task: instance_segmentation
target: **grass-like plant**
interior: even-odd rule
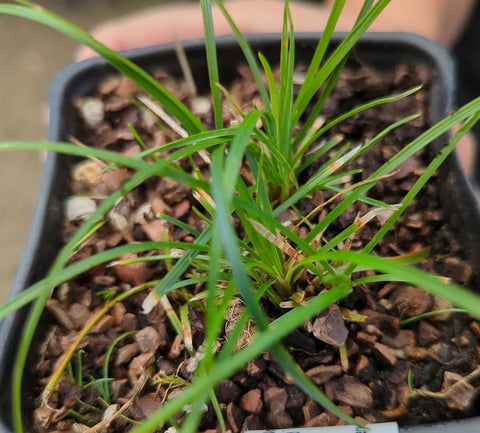
[[[12,407],[15,432],[22,432],[21,390],[23,371],[32,339],[48,298],[55,287],[97,265],[112,262],[123,255],[153,251],[163,251],[148,259],[166,261],[168,271],[161,280],[147,283],[105,300],[104,308],[92,318],[57,366],[43,393],[43,404],[47,403],[61,375],[68,371],[82,385],[82,374],[74,369],[82,364],[77,349],[81,339],[111,307],[138,292],[149,290],[148,302],[168,302],[167,293],[202,284],[202,292],[196,295],[196,304],[205,316],[205,338],[194,379],[178,396],[166,402],[149,418],[132,429],[135,433],[154,431],[188,405],[191,409],[180,427],[183,432],[194,432],[203,413],[205,401],[211,400],[221,423],[221,413],[213,391],[219,382],[229,377],[267,349],[302,390],[328,410],[351,423],[356,422],[339,410],[299,368],[281,340],[309,319],[350,294],[356,284],[372,281],[402,281],[444,298],[480,319],[480,298],[464,288],[449,283],[410,266],[411,257],[398,260],[378,257],[371,252],[410,204],[462,137],[480,117],[480,99],[474,100],[420,135],[364,181],[342,189],[342,177],[353,172],[346,167],[395,129],[417,117],[415,113],[389,126],[361,145],[352,147],[331,139],[318,146],[319,140],[338,123],[372,107],[396,101],[415,92],[419,88],[367,102],[319,126],[317,120],[344,66],[351,49],[389,2],[385,0],[366,0],[352,31],[327,58],[326,52],[346,0],[337,0],[307,70],[298,94],[294,95],[295,49],[294,29],[286,0],[280,51],[279,80],[265,57],[254,53],[220,1],[214,0],[229,22],[256,81],[263,105],[248,112],[238,111],[241,122],[225,128],[222,119],[222,95],[234,102],[220,83],[210,0],[201,0],[205,26],[205,38],[215,129],[209,131],[190,110],[147,73],[85,32],[46,10],[26,1],[17,1],[18,5],[0,4],[0,13],[24,17],[47,25],[93,49],[164,108],[185,131],[184,137],[162,146],[161,151],[170,153],[168,159],[150,158],[160,149],[148,149],[132,157],[105,150],[81,147],[70,143],[2,143],[0,150],[41,149],[100,160],[131,169],[134,173],[121,188],[102,201],[95,212],[82,224],[60,251],[46,276],[0,307],[0,319],[28,304],[32,304],[19,344],[13,375]],[[189,231],[195,239],[194,243],[162,241],[125,244],[91,256],[85,260],[70,262],[83,241],[99,227],[117,201],[152,176],[168,177],[189,187],[198,197],[207,227],[201,234],[183,222],[164,216],[170,223]],[[379,180],[392,173],[404,162],[457,124],[463,125],[431,162],[401,202],[394,206],[368,198],[368,192]],[[337,203],[303,238],[277,220],[286,209],[298,212],[296,204],[319,189],[335,191]],[[324,231],[356,201],[365,201],[373,209],[328,241],[318,241]],[[389,216],[382,227],[360,252],[344,250],[340,246],[379,213]],[[169,321],[193,356],[197,349],[192,346],[186,307],[169,311]],[[229,306],[233,298],[240,298],[245,308],[222,347],[216,348]],[[112,343],[105,357],[103,377],[90,381],[108,402],[109,358],[124,334]],[[312,276],[318,289],[316,296],[299,300],[296,283],[303,273]],[[260,301],[263,297],[278,308],[286,301],[295,306],[273,321],[269,321]],[[257,332],[248,344],[238,351],[236,346],[247,323],[253,320]],[[208,179],[193,163],[193,156],[199,153],[210,160]],[[324,161],[308,179],[300,181],[302,175],[322,156]],[[351,276],[358,270],[374,270],[378,275],[357,280]],[[240,174],[240,168],[246,165],[250,168],[252,182],[247,182]],[[190,170],[182,169],[178,162],[185,159],[192,161]],[[237,231],[232,224],[233,219],[243,230]],[[300,215],[301,222],[307,222],[309,215]]]

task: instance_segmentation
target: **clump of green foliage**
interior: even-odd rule
[[[373,173],[368,180],[340,193],[338,204],[303,238],[278,221],[278,216],[317,190],[334,188],[346,173],[343,169],[391,131],[417,117],[412,115],[390,126],[360,146],[342,146],[305,181],[300,182],[299,177],[312,163],[338,144],[332,141],[310,153],[312,147],[335,125],[361,111],[405,97],[418,89],[372,101],[340,115],[330,123],[318,126],[316,121],[344,66],[350,50],[390,0],[366,1],[351,32],[327,58],[326,52],[346,0],[337,0],[313,56],[298,94],[294,97],[295,37],[287,0],[285,5],[278,81],[263,55],[256,56],[220,1],[214,0],[229,22],[254,76],[262,99],[263,108],[239,113],[242,121],[225,129],[222,119],[222,88],[219,84],[215,39],[210,0],[201,0],[205,29],[205,40],[216,129],[210,131],[179,101],[148,74],[125,58],[100,43],[87,33],[42,8],[25,1],[18,1],[19,5],[0,4],[0,13],[23,17],[43,23],[94,49],[121,73],[130,78],[182,125],[188,135],[162,147],[171,152],[168,159],[159,160],[150,158],[158,149],[148,149],[132,158],[104,150],[80,147],[70,143],[3,143],[0,149],[43,149],[99,159],[134,170],[135,174],[119,189],[106,198],[64,246],[46,276],[0,307],[0,319],[27,304],[32,304],[16,356],[12,401],[15,431],[22,432],[21,385],[24,366],[33,335],[52,288],[96,265],[112,261],[125,254],[156,250],[183,249],[184,255],[166,254],[160,259],[173,263],[162,280],[147,285],[158,302],[170,291],[200,283],[204,285],[202,300],[205,316],[204,353],[192,382],[181,394],[165,403],[154,415],[132,429],[134,433],[153,431],[189,404],[191,409],[182,426],[182,431],[195,431],[206,401],[212,397],[215,385],[233,374],[263,352],[269,350],[299,387],[327,409],[350,422],[356,422],[339,410],[297,366],[280,340],[322,310],[348,296],[355,284],[351,274],[360,269],[374,270],[385,279],[403,281],[443,297],[476,317],[480,317],[480,299],[465,289],[452,285],[401,262],[378,257],[371,253],[462,137],[480,117],[480,98],[468,104],[421,135]],[[199,193],[207,227],[201,234],[191,229],[194,243],[148,242],[123,245],[71,264],[69,260],[84,239],[105,219],[117,200],[152,176],[170,177]],[[377,181],[395,170],[407,159],[459,123],[463,124],[396,207],[376,201],[376,208],[390,215],[380,230],[360,252],[345,251],[339,247],[375,214],[354,223],[328,242],[313,241],[350,206],[360,200],[368,200],[367,193]],[[295,298],[295,281],[304,271],[314,276],[320,292],[271,323],[258,301],[265,296],[275,305]],[[232,297],[241,297],[245,308],[228,339],[217,352],[216,345]],[[205,151],[211,160],[208,181],[195,167],[188,173],[176,163]],[[234,350],[243,328],[252,319],[258,331],[250,344],[238,351]],[[181,311],[170,319],[177,332],[186,339],[187,313]],[[240,168],[246,161],[251,169],[254,182],[248,185],[240,175]],[[104,378],[96,385],[108,400],[108,360]],[[232,214],[240,221],[244,235],[241,239],[232,224]],[[193,277],[185,272],[196,265],[205,277]],[[129,294],[109,296],[105,303],[115,302]],[[47,386],[45,400],[55,385],[55,381]],[[82,374],[71,375],[78,381]]]

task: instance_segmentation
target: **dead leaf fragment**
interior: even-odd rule
[[[54,414],[54,410],[46,406],[41,406],[34,411],[34,421],[35,425],[40,425],[43,429],[47,430],[49,426],[51,421]]]
[[[136,357],[130,362],[128,372],[128,377],[131,384],[134,385],[143,374],[147,373],[152,373],[152,368],[154,364],[155,358],[155,354],[150,352],[141,354]]]

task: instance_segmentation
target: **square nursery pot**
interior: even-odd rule
[[[433,125],[451,111],[454,91],[454,79],[450,59],[441,49],[426,40],[408,34],[366,34],[353,50],[351,58],[382,74],[391,72],[394,65],[400,62],[425,66],[431,74],[431,83],[428,90],[431,106],[426,114]],[[69,193],[70,168],[74,158],[50,153],[46,163],[31,231],[12,291],[12,297],[45,275],[61,244],[60,228],[63,217],[65,199]],[[101,80],[114,72],[102,59],[92,59],[81,63],[71,65],[62,71],[51,88],[49,141],[66,140],[77,133],[78,124],[76,112],[72,106],[72,98],[88,95]],[[475,270],[474,283],[480,274],[480,255],[475,254],[480,243],[480,215],[477,203],[458,163],[457,158],[453,154],[441,169],[443,196],[447,198],[447,206],[451,211],[451,224]],[[0,380],[2,391],[0,395],[0,432],[12,432],[11,417],[10,376],[21,331],[27,311],[24,309],[3,319],[0,329]],[[160,65],[175,75],[181,74],[173,45],[134,50],[126,53],[127,57],[148,70]],[[415,427],[400,428],[402,432],[419,433],[427,432],[444,433],[480,433],[480,416],[468,419]],[[229,82],[235,76],[237,59],[244,59],[233,37],[224,37],[219,40],[218,51],[222,83]],[[203,41],[188,41],[184,46],[198,88],[207,90],[208,84]],[[279,60],[279,35],[256,35],[248,37],[256,51],[260,51],[273,63]],[[32,432],[32,392],[28,385],[34,373],[27,368],[35,363],[33,349],[24,376],[25,431]],[[296,50],[297,58],[307,63],[313,52],[319,35],[299,34],[296,38]],[[37,343],[45,331],[40,325],[36,339]],[[336,35],[332,45],[338,44],[343,35]],[[450,203],[456,203],[454,210]]]

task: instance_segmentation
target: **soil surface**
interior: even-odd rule
[[[478,381],[480,324],[465,314],[442,313],[404,325],[404,319],[451,307],[448,303],[417,288],[396,282],[359,284],[350,296],[305,324],[284,341],[303,370],[343,411],[363,423],[397,420],[401,425],[432,422],[468,416],[474,412]],[[145,290],[114,305],[102,315],[81,342],[70,375],[64,375],[49,401],[50,408],[38,407],[33,415],[36,431],[81,431],[102,421],[108,432],[128,431],[134,420],[141,420],[178,393],[193,376],[198,360],[192,353],[201,353],[204,331],[202,313],[191,304],[187,309],[192,329],[192,352],[174,331],[165,311],[188,303],[186,291],[171,292],[167,300],[145,315],[141,306],[149,291]],[[415,112],[422,116],[389,134],[353,167],[362,169],[348,181],[358,183],[426,128],[425,112],[429,76],[424,68],[402,64],[383,77],[358,65],[343,73],[322,114],[328,119],[364,101],[423,83],[425,88],[402,101],[368,110],[342,123],[331,132],[354,145],[374,136],[389,124]],[[254,429],[343,424],[299,389],[267,352],[238,373],[218,385],[215,391],[228,429],[235,432]],[[63,352],[112,296],[165,275],[165,262],[142,262],[128,265],[99,266],[61,286],[49,301],[46,319],[51,324],[43,346],[37,368],[36,401]],[[160,213],[174,216],[200,232],[206,225],[193,208],[197,205],[192,191],[167,178],[150,180],[127,195],[110,213],[110,221],[83,244],[73,261],[125,242],[170,239],[193,242],[192,234],[155,217]],[[434,178],[375,250],[383,256],[409,255],[430,248],[429,253],[417,266],[467,286],[475,275],[450,230],[446,210],[442,207],[438,179]],[[176,133],[158,126],[158,118],[131,98],[140,91],[128,80],[112,76],[103,82],[95,96],[74,101],[83,122],[78,138],[84,143],[129,154],[139,153],[140,147],[127,125],[132,124],[148,147],[155,147],[179,137]],[[72,168],[72,193],[78,196],[101,197],[119,188],[133,173],[122,167],[105,172],[98,161],[82,161]],[[403,164],[393,175],[379,182],[371,191],[370,197],[397,204],[423,171],[425,156],[420,155]],[[156,77],[204,119],[205,124],[212,124],[208,99],[193,96],[186,85],[157,70]],[[239,77],[228,90],[244,110],[259,98],[249,73],[240,68]],[[63,235],[68,238],[83,216],[97,205],[98,199],[83,198],[70,201]],[[322,236],[326,242],[372,208],[361,201],[346,211]],[[374,218],[344,244],[344,248],[360,250],[381,226],[381,218]],[[335,195],[330,191],[316,191],[311,198],[302,200],[298,208],[305,214]],[[83,386],[101,377],[107,351],[112,348],[109,358],[109,401],[99,397],[102,383]],[[208,404],[199,429],[214,430],[220,428],[212,405]],[[308,276],[300,282],[297,291],[306,300],[320,290]],[[243,308],[240,301],[232,302],[226,322],[225,336]],[[310,217],[310,224],[315,224],[339,201],[335,201]],[[264,301],[262,305],[273,319],[281,313]],[[208,165],[199,157],[196,163],[206,171]],[[296,215],[282,215],[294,225]],[[74,373],[81,360],[82,378]],[[298,231],[305,234],[309,227],[303,224]],[[173,421],[180,423],[185,414],[179,414]],[[344,343],[346,354],[338,350]]]

